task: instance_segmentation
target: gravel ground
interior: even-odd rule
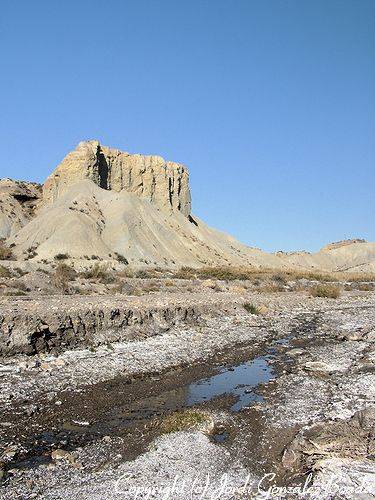
[[[219,308],[201,315],[199,324],[189,325],[179,322],[151,337],[99,346],[95,350],[75,349],[56,356],[45,354],[7,358],[0,367],[0,394],[3,417],[0,430],[2,437],[3,486],[0,490],[0,498],[92,499],[107,498],[208,498],[371,498],[375,493],[374,468],[372,445],[374,439],[372,414],[367,413],[365,420],[357,416],[375,407],[375,294],[371,292],[350,292],[337,299],[308,298],[302,293],[255,294],[246,292],[235,306]],[[225,399],[220,398],[202,406],[214,423],[220,406],[220,424],[226,427],[230,437],[222,442],[214,440],[213,427],[192,428],[169,434],[156,433],[147,449],[129,461],[122,452],[128,438],[122,435],[94,436],[84,445],[65,449],[60,445],[52,459],[25,469],[17,464],[16,438],[12,438],[11,415],[30,426],[46,408],[57,416],[64,406],[62,393],[82,395],[112,380],[131,380],[136,376],[146,377],[157,374],[160,387],[171,377],[168,371],[184,366],[199,372],[199,366],[236,353],[240,347],[255,356],[267,353],[276,376],[258,388],[262,399],[237,413],[231,413]],[[366,432],[357,432],[355,441],[347,429],[352,429],[352,418],[367,422]],[[239,304],[245,301],[254,304],[263,312],[259,315],[248,314]],[[305,481],[309,487],[307,493],[301,493]],[[329,435],[324,434],[326,428],[333,429]],[[352,446],[348,457],[348,442]],[[34,405],[40,406],[33,414]]]

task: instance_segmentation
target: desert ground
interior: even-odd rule
[[[374,467],[375,379],[375,280],[373,276],[219,268],[142,269],[131,271],[128,265],[122,271],[101,262],[92,262],[90,268],[77,271],[66,257],[58,257],[53,266],[8,261],[0,267],[0,399],[1,403],[0,498],[13,499],[227,498],[369,498],[375,495]]]

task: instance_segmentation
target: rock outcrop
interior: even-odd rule
[[[0,180],[0,238],[7,238],[15,233],[31,220],[33,216],[41,198],[41,188],[40,184],[17,181],[5,178]]]
[[[78,147],[67,155],[53,173],[49,176],[44,185],[43,194],[44,201],[48,203],[53,202],[73,184],[81,180],[89,179],[103,189],[119,192],[123,190],[133,193],[140,197],[145,198],[165,210],[180,211],[184,216],[189,216],[191,211],[191,200],[188,170],[181,164],[165,161],[161,156],[146,156],[138,154],[131,154],[103,146],[97,141],[80,142]]]

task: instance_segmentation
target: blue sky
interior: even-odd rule
[[[2,1],[0,14],[1,92],[0,144],[1,148],[0,176],[42,181],[80,140],[97,138],[104,144],[128,151],[162,155],[167,159],[184,163],[190,168],[194,213],[211,225],[232,234],[247,244],[268,250],[317,249],[329,241],[358,236],[375,242],[374,205],[375,169],[375,0],[74,0]]]

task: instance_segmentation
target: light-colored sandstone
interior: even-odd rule
[[[18,231],[21,228],[31,219],[39,202],[41,195],[41,186],[37,184],[12,180],[5,178],[0,180],[0,238],[6,238]]]
[[[166,161],[161,156],[147,156],[139,154],[131,154],[103,146],[97,141],[80,142],[78,147],[67,155],[53,173],[49,176],[44,185],[43,195],[45,202],[50,203],[54,201],[73,184],[84,179],[89,179],[103,189],[119,192],[123,190],[133,193],[154,203],[164,210],[178,211],[188,217],[191,213],[191,199],[189,185],[189,175],[187,170],[182,164]]]

